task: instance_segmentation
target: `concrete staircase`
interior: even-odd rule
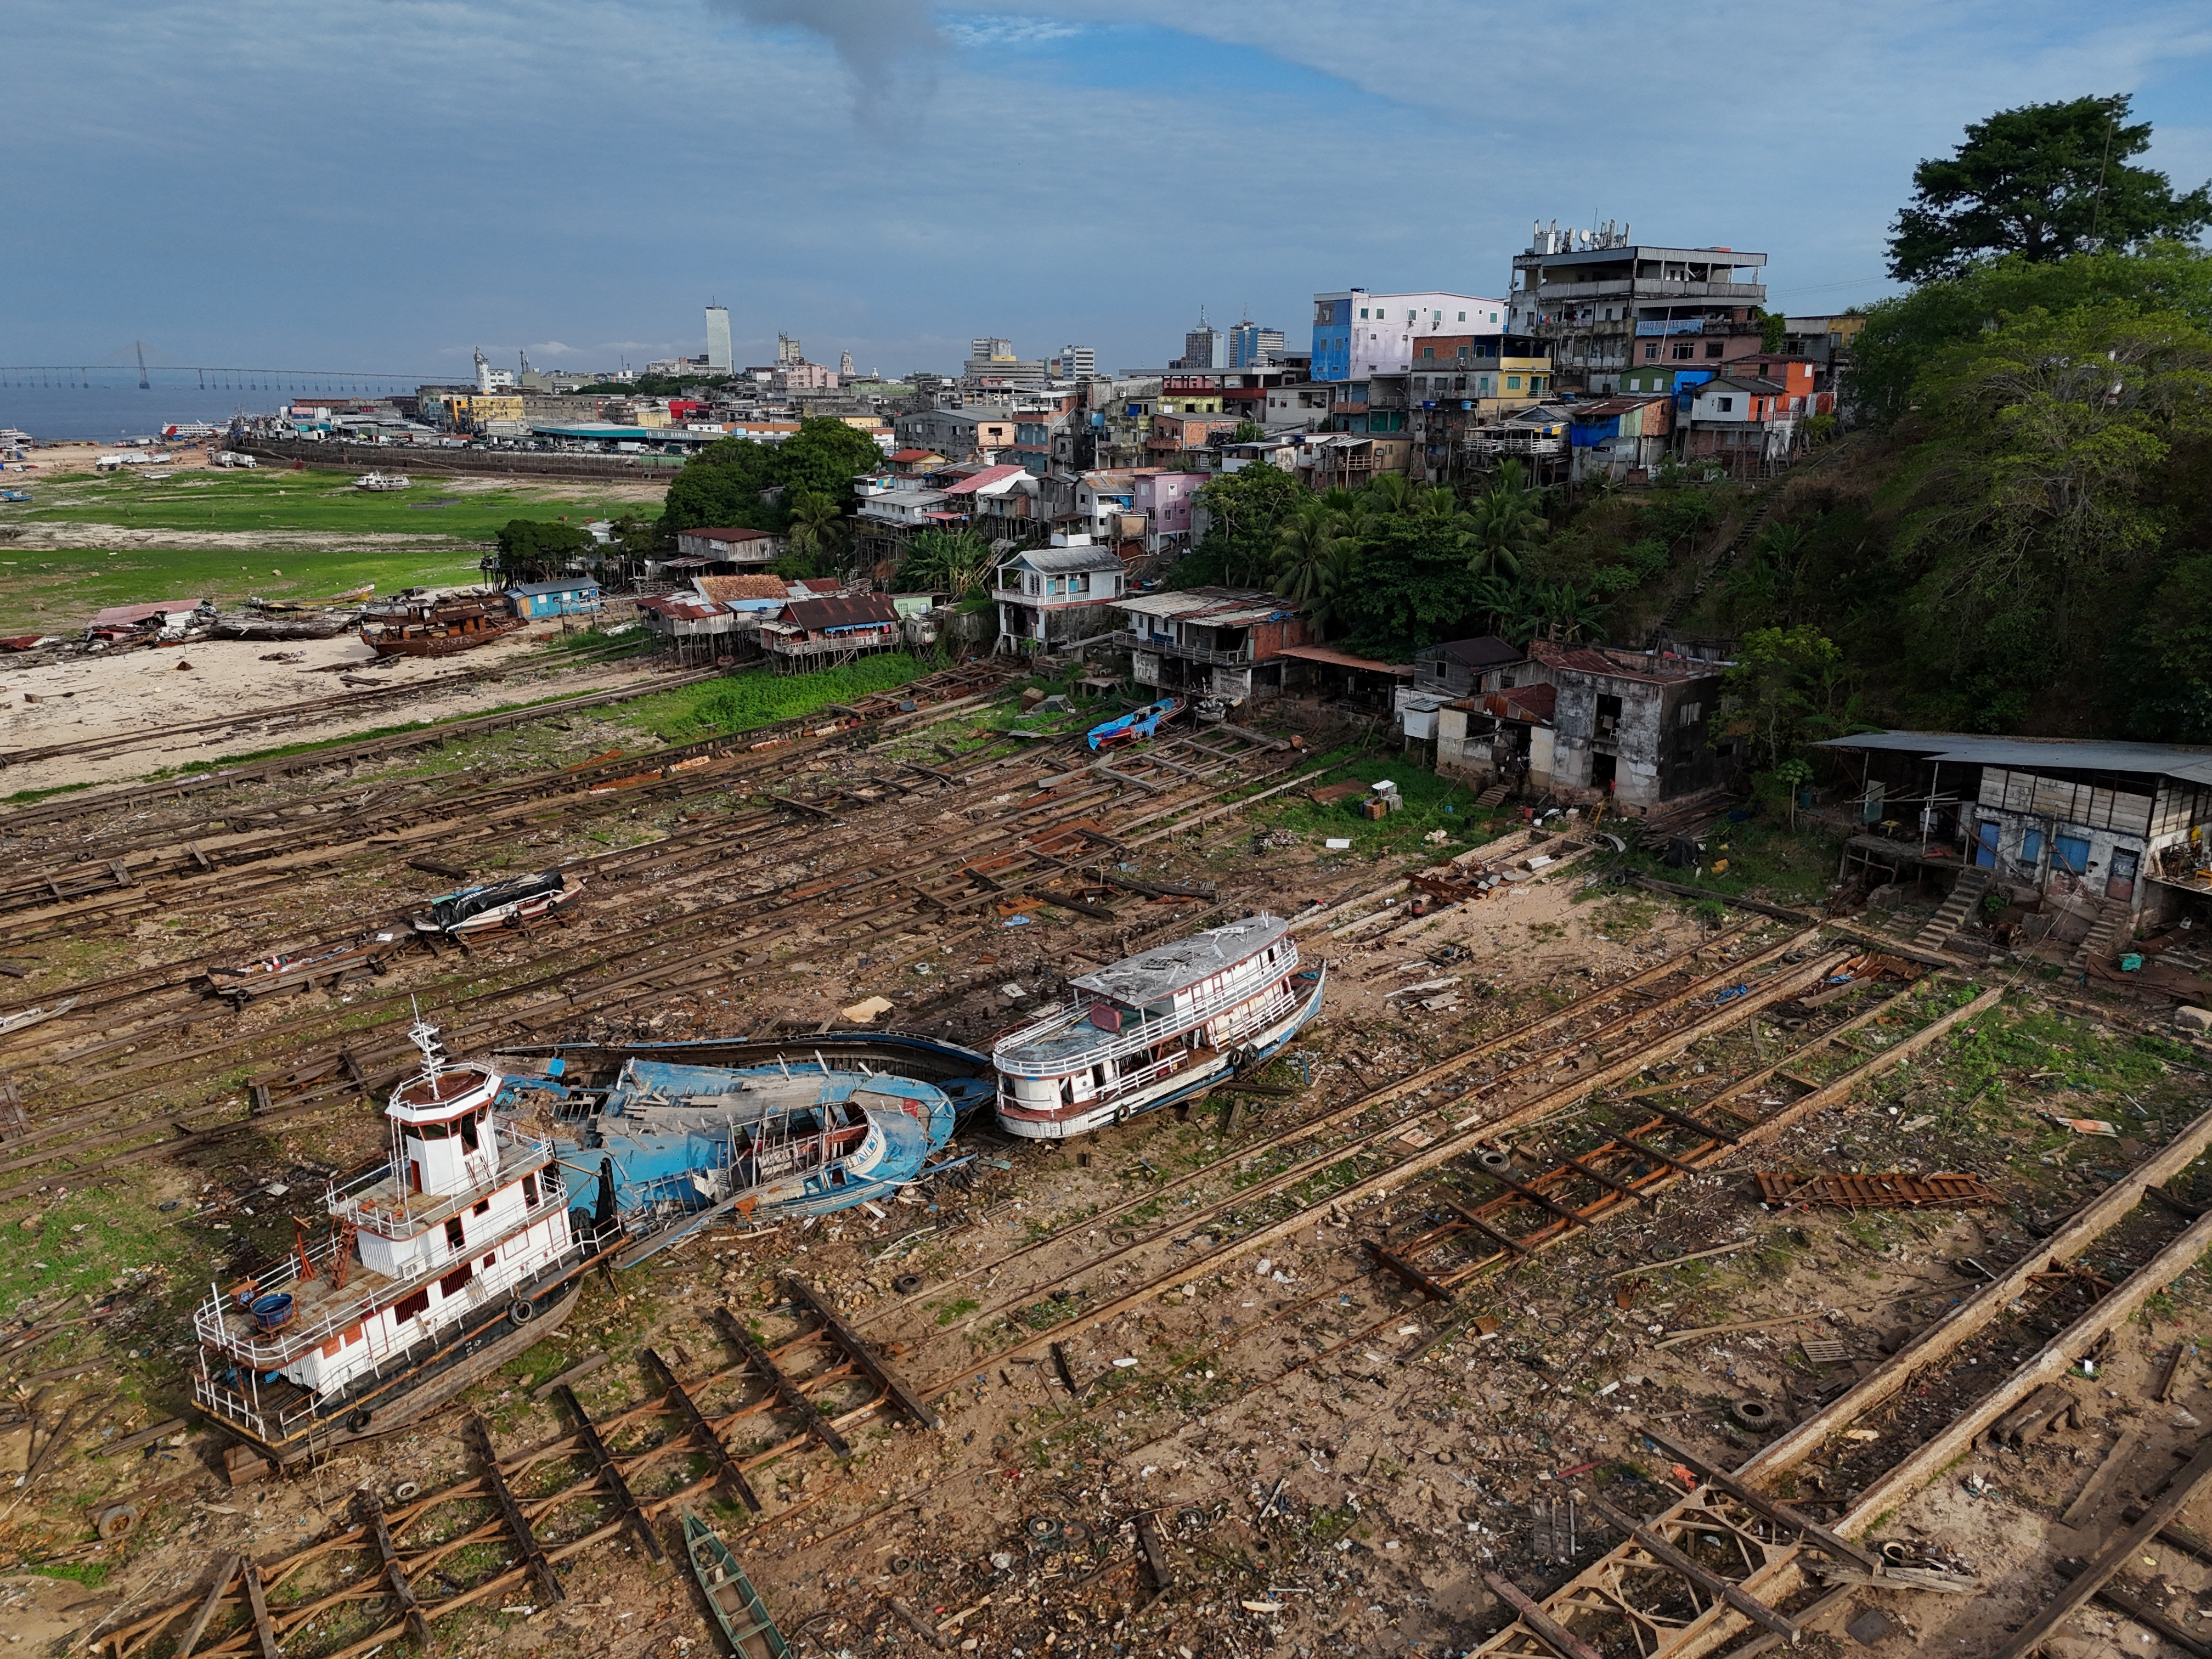
[[[1978,866],[1963,869],[1949,896],[1911,941],[1917,949],[1939,950],[1964,924],[1990,886],[1991,872]]]
[[[2077,970],[2084,969],[2091,961],[2110,959],[2128,927],[2129,915],[2124,906],[2112,905],[2105,909],[2069,960],[2069,968]]]

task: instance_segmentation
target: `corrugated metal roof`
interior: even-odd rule
[[[763,574],[750,574],[696,577],[693,582],[708,599],[725,603],[742,599],[769,599],[781,602],[788,597],[788,584],[785,578]]]
[[[1892,731],[1856,734],[1826,740],[1816,746],[1911,753],[1931,761],[2040,770],[2090,770],[2141,773],[2212,785],[2212,748],[2100,739],[2039,738],[1938,732]]]
[[[1487,635],[1442,643],[1416,653],[1418,659],[1432,654],[1469,668],[1481,669],[1520,662],[1527,659],[1527,652],[1498,636]]]
[[[1532,659],[1549,667],[1620,678],[1665,683],[1718,674],[1729,665],[1660,653],[1638,653],[1594,647],[1564,647],[1533,641],[1528,649]]]
[[[1110,964],[1092,973],[1069,979],[1070,987],[1106,996],[1131,1007],[1141,1008],[1160,1001],[1261,951],[1281,937],[1288,924],[1263,912]]]
[[[1042,574],[1061,574],[1121,569],[1122,562],[1112,549],[1100,545],[1035,548],[1014,553],[1005,561],[1006,565],[1019,564]]]
[[[974,494],[979,489],[999,482],[1025,474],[1026,469],[1018,465],[1000,465],[985,468],[963,477],[945,488],[946,495],[959,495]]]
[[[691,537],[721,543],[740,543],[763,538],[775,539],[769,532],[746,527],[699,527],[678,532],[679,537]]]
[[[594,578],[578,577],[562,580],[513,585],[506,591],[525,596],[536,596],[597,590],[599,584]]]
[[[879,593],[795,601],[787,605],[785,614],[789,622],[809,630],[897,623],[897,614],[889,598]]]
[[[1158,617],[1231,623],[1237,617],[1247,616],[1255,622],[1273,617],[1295,614],[1296,607],[1290,600],[1263,590],[1244,590],[1218,587],[1199,587],[1129,597],[1115,601],[1115,608],[1136,614]]]
[[[1279,654],[1311,662],[1410,678],[1414,672],[1411,665],[1394,665],[1352,654],[1321,646],[1302,645],[1284,647]]]

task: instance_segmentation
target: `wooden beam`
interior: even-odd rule
[[[542,1595],[548,1602],[565,1601],[565,1593],[540,1542],[537,1540],[504,1478],[486,1425],[481,1417],[471,1416],[468,1425],[477,1439],[483,1462],[482,1476],[501,1512],[510,1537],[534,1575]]]
[[[1718,1577],[1680,1553],[1659,1536],[1591,1492],[1577,1488],[1574,1494],[1607,1524],[1631,1537],[1652,1559],[1703,1589],[1708,1595],[1725,1601],[1729,1607],[1767,1629],[1794,1641],[1799,1633],[1796,1624],[1727,1580]]]
[[[813,1432],[836,1457],[849,1455],[849,1444],[798,1386],[778,1365],[731,1310],[726,1306],[714,1309],[713,1316],[725,1334],[787,1408],[799,1414],[805,1427]]]
[[[1494,1242],[1512,1255],[1523,1258],[1531,1254],[1526,1247],[1504,1233],[1493,1228],[1471,1211],[1456,1203],[1447,1201],[1445,1206],[1455,1213],[1464,1222]]]
[[[711,1425],[707,1421],[664,1358],[650,1347],[641,1350],[641,1360],[661,1386],[667,1401],[684,1420],[694,1442],[708,1459],[724,1491],[757,1516],[764,1508]]]
[[[1878,1577],[1883,1569],[1880,1559],[1853,1543],[1828,1530],[1792,1506],[1754,1491],[1655,1429],[1646,1425],[1640,1432],[1672,1456],[1702,1476],[1707,1484],[1769,1519],[1794,1528],[1837,1559],[1856,1563]]]
[[[1389,1250],[1373,1240],[1362,1240],[1364,1250],[1374,1261],[1408,1288],[1418,1291],[1431,1300],[1448,1304],[1455,1299],[1453,1293],[1411,1262]]]
[[[1656,1195],[1640,1190],[1615,1179],[1573,1157],[1563,1158],[1564,1165],[1591,1181],[1632,1200],[1647,1212],[1655,1212],[1658,1204]]]
[[[379,1498],[365,1487],[357,1494],[364,1520],[382,1565],[383,1573],[398,1605],[410,1637],[427,1652],[432,1641],[428,1622],[418,1606],[404,1565],[394,1545]]]
[[[1588,1226],[1588,1220],[1573,1209],[1559,1202],[1507,1174],[1483,1167],[1481,1172],[1526,1201],[1536,1205],[1570,1226]]]
[[[2182,1131],[2127,1178],[2110,1188],[2039,1248],[1971,1295],[1840,1397],[1772,1441],[1735,1472],[1738,1479],[1763,1486],[1806,1460],[1838,1432],[1902,1391],[1913,1376],[1948,1356],[2021,1297],[2051,1253],[2077,1254],[2112,1228],[2140,1202],[2140,1186],[2164,1182],[2188,1167],[2212,1145],[2212,1112],[2207,1112]],[[1985,1419],[1974,1411],[1975,1432],[2053,1375],[2036,1377],[2015,1395],[1994,1396],[1995,1408]],[[1965,1448],[1953,1447],[1941,1459],[1946,1462]],[[2057,1373],[2069,1368],[2062,1359]]]
[[[1601,1654],[1552,1620],[1534,1600],[1503,1575],[1486,1571],[1482,1577],[1494,1594],[1514,1607],[1521,1621],[1538,1640],[1565,1659],[1603,1659]]]
[[[241,1557],[234,1553],[225,1557],[205,1597],[198,1607],[175,1652],[175,1659],[190,1659],[218,1607],[240,1569]]]
[[[579,1434],[586,1451],[597,1468],[599,1476],[648,1557],[656,1564],[665,1564],[667,1555],[648,1518],[644,1515],[613,1456],[573,1392],[564,1384],[558,1391],[558,1396],[577,1419]]]
[[[1659,1104],[1655,1101],[1647,1099],[1642,1103],[1641,1109],[1666,1119],[1678,1127],[1699,1134],[1712,1141],[1733,1144],[1741,1139],[1741,1135],[1703,1121],[1696,1117]]]
[[[262,1659],[283,1659],[276,1634],[267,1608],[264,1583],[259,1568],[250,1558],[245,1560],[241,1569],[247,1598]]]
[[[2131,1428],[2123,1432],[2060,1517],[2060,1525],[2077,1529],[2094,1515],[2099,1504],[2104,1499],[2141,1446],[2143,1437],[2141,1430]]]
[[[786,1283],[820,1320],[835,1343],[914,1419],[926,1428],[940,1430],[943,1420],[909,1389],[900,1376],[881,1361],[856,1333],[848,1327],[827,1299],[796,1274],[789,1274]]]
[[[2162,1638],[2199,1659],[2212,1659],[2212,1644],[2129,1594],[2108,1583],[2099,1589],[2094,1598],[2154,1632]]]
[[[1625,1131],[1613,1137],[1620,1144],[1656,1163],[1686,1175],[1701,1173],[1698,1167],[1686,1163],[1656,1147],[1638,1140]]]
[[[2212,1437],[2201,1442],[2194,1456],[2163,1493],[2146,1506],[2142,1516],[2124,1532],[2109,1540],[2062,1592],[1998,1650],[1993,1659],[2027,1659],[2077,1611],[2105,1588],[2108,1581],[2168,1522],[2177,1516],[2208,1474],[2212,1474]]]

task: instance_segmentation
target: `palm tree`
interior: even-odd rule
[[[1307,611],[1318,634],[1325,628],[1336,597],[1349,574],[1357,548],[1341,517],[1320,499],[1302,502],[1295,515],[1279,530],[1274,573],[1280,592]]]
[[[1364,496],[1363,505],[1370,512],[1395,513],[1407,510],[1418,487],[1405,473],[1388,472],[1373,476],[1360,494]]]
[[[832,496],[822,492],[800,492],[793,498],[791,523],[787,538],[792,553],[817,562],[834,558],[843,540],[843,517],[838,503]]]
[[[1518,459],[1509,459],[1503,464],[1492,487],[1476,498],[1470,512],[1472,535],[1469,566],[1478,574],[1501,570],[1508,574],[1518,574],[1521,561],[1549,532],[1540,506],[1541,492],[1528,485]]]

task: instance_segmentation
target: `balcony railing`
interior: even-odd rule
[[[1539,307],[1556,301],[1583,299],[1741,299],[1763,301],[1767,291],[1764,284],[1688,281],[1684,279],[1639,277],[1583,283],[1544,283],[1536,290]]]
[[[410,1237],[452,1217],[496,1189],[520,1180],[522,1176],[550,1162],[554,1152],[550,1140],[519,1135],[495,1121],[490,1128],[497,1159],[483,1152],[465,1156],[463,1163],[471,1183],[462,1191],[434,1195],[408,1193],[404,1164],[377,1166],[352,1178],[343,1187],[332,1183],[326,1194],[328,1211],[336,1218],[391,1237],[396,1226]]]
[[[1249,644],[1235,652],[1224,652],[1214,648],[1182,643],[1168,636],[1147,635],[1124,629],[1105,636],[1101,642],[1113,647],[1147,651],[1218,666],[1243,666],[1254,661]]]

